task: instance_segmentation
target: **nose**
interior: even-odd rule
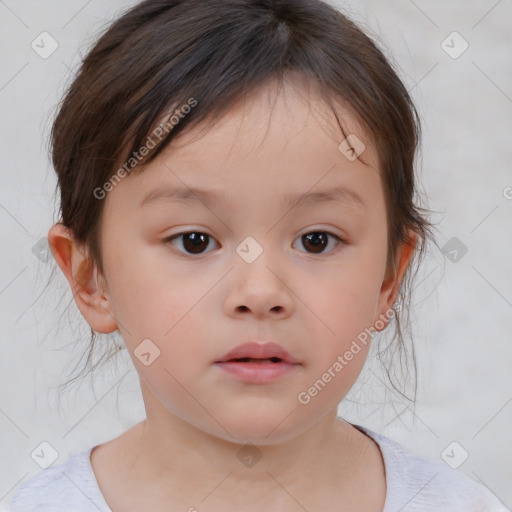
[[[294,303],[294,295],[289,286],[289,275],[280,269],[271,267],[264,251],[255,261],[248,263],[241,259],[235,263],[235,267],[229,275],[230,283],[225,299],[225,311],[228,316],[240,318],[250,315],[258,319],[281,319],[289,317],[293,313]]]

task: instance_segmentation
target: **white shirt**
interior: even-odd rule
[[[484,486],[474,481],[461,472],[453,469],[443,462],[429,459],[415,454],[389,438],[357,425],[353,425],[376,441],[380,448],[385,465],[387,493],[383,512],[511,512],[503,503]],[[71,457],[65,462],[50,467],[36,475],[17,488],[5,512],[112,512],[102,494],[92,468],[90,459],[91,447]],[[338,512],[365,512],[363,511],[344,511],[341,503]]]

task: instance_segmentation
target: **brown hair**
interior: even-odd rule
[[[64,98],[52,127],[51,146],[53,164],[58,176],[61,202],[61,222],[73,231],[76,242],[85,249],[101,274],[103,270],[99,238],[103,203],[93,192],[110,180],[117,168],[143,146],[157,123],[193,97],[198,102],[150,153],[144,163],[150,163],[170,141],[187,127],[195,126],[208,118],[219,119],[243,96],[272,79],[283,81],[286,73],[295,72],[317,83],[323,99],[333,111],[343,132],[336,111],[336,100],[348,104],[362,124],[377,152],[385,192],[388,227],[388,267],[396,266],[395,256],[400,245],[407,242],[406,230],[412,228],[419,236],[414,256],[418,261],[424,256],[426,239],[435,240],[423,208],[415,205],[414,161],[420,140],[420,119],[406,88],[380,49],[360,28],[337,9],[320,0],[146,0],[131,8],[111,25],[88,53]],[[401,283],[398,301],[402,306],[395,316],[397,344],[391,343],[378,353],[380,357],[389,351],[407,355],[402,328],[402,315],[406,315],[405,327],[409,325],[410,288],[412,280],[410,264]],[[93,352],[95,333],[92,329],[88,363]],[[387,369],[392,386],[397,389]]]

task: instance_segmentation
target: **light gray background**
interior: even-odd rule
[[[512,505],[512,346],[509,326],[512,318],[512,80],[512,6],[510,0],[461,1],[377,0],[334,2],[386,44],[423,117],[424,133],[420,177],[427,207],[437,212],[431,219],[438,224],[438,246],[443,247],[454,237],[469,250],[457,263],[432,247],[416,282],[413,317],[419,372],[418,400],[415,411],[398,396],[383,392],[378,365],[370,359],[357,384],[340,407],[341,416],[390,436],[416,452],[438,460],[448,444],[458,441],[452,460],[466,450],[470,456],[458,469],[489,487],[510,509]],[[115,437],[145,417],[136,371],[124,350],[118,362],[59,397],[56,387],[75,374],[88,341],[88,327],[78,311],[61,271],[44,291],[54,261],[47,262],[43,253],[34,249],[56,218],[54,197],[55,177],[45,150],[52,114],[80,59],[105,23],[134,2],[83,0],[66,1],[0,0],[0,114],[1,175],[0,200],[1,257],[0,266],[0,323],[2,330],[0,421],[0,504],[6,505],[14,488],[41,470],[30,454],[45,440],[55,448],[59,463],[81,450]],[[30,45],[45,30],[60,44],[51,56],[43,60]],[[458,59],[447,54],[441,44],[455,30],[470,46]],[[461,48],[459,40],[447,39],[453,53]]]

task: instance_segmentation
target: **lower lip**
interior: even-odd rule
[[[250,383],[266,383],[271,381],[292,371],[299,364],[286,362],[269,362],[259,363],[241,362],[227,361],[225,362],[218,362],[214,364],[221,368],[229,374],[240,380]]]

